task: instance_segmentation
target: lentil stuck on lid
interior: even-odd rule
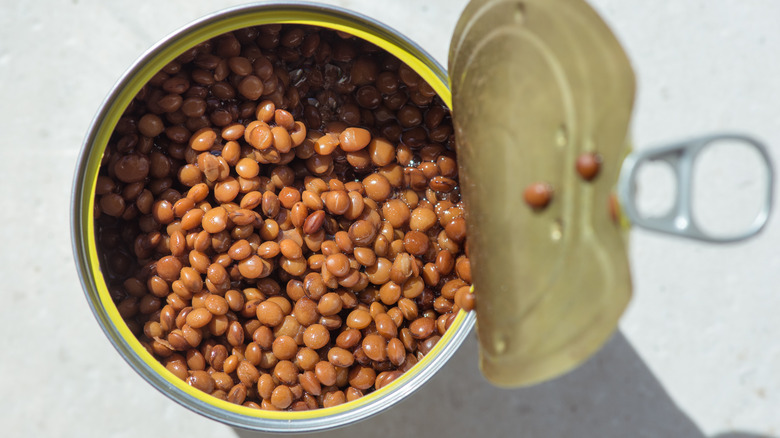
[[[155,75],[136,96],[119,121],[106,149],[96,187],[95,217],[102,270],[120,314],[142,345],[176,377],[215,397],[245,406],[273,410],[302,410],[339,405],[386,386],[416,364],[439,341],[459,311],[475,307],[466,237],[450,113],[431,87],[406,65],[372,44],[340,32],[299,25],[268,25],[229,32],[186,51]]]

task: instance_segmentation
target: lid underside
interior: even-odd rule
[[[609,207],[621,164],[629,149],[627,135],[635,89],[634,74],[622,47],[600,17],[583,0],[474,0],[466,8],[455,30],[450,51],[450,72],[461,187],[467,211],[470,259],[477,304],[477,322],[483,374],[498,386],[523,386],[553,378],[582,363],[608,340],[631,296],[631,286],[625,236]],[[547,208],[534,210],[523,201],[523,189],[534,182],[547,182],[555,190]],[[595,152],[603,159],[599,175],[588,183],[574,169],[578,155]]]

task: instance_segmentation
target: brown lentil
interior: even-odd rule
[[[363,184],[365,188],[366,194],[368,197],[377,202],[382,202],[389,198],[392,188],[387,178],[383,174],[375,173],[370,175],[363,180]]]
[[[346,402],[346,397],[343,391],[338,390],[326,393],[323,398],[322,405],[324,408],[337,406]]]
[[[316,364],[320,358],[319,354],[314,350],[308,347],[304,347],[299,349],[296,358],[296,365],[301,369],[307,371],[313,370]]]
[[[256,311],[258,321],[267,326],[275,326],[281,323],[284,317],[284,313],[279,305],[270,301],[266,301],[259,304]]]
[[[212,318],[212,313],[208,309],[204,308],[199,308],[193,310],[187,314],[186,320],[188,325],[194,328],[198,328],[206,326],[210,322]]]
[[[344,130],[338,137],[341,148],[347,152],[354,152],[365,148],[371,140],[371,135],[367,129],[351,127]]]
[[[358,365],[358,366],[351,368],[349,372],[349,382],[352,387],[361,390],[366,390],[372,387],[376,379],[376,371],[371,367]]]
[[[538,182],[528,185],[523,193],[524,201],[531,207],[535,209],[542,209],[548,205],[553,195],[553,189],[548,183]]]
[[[575,167],[578,173],[584,180],[589,181],[593,180],[599,173],[602,160],[600,155],[593,153],[583,153],[576,159]]]
[[[385,371],[381,373],[376,377],[375,388],[379,389],[390,384],[402,374],[403,370],[396,370],[394,371]]]
[[[354,362],[354,358],[353,354],[349,351],[345,349],[338,347],[332,347],[328,352],[327,356],[330,363],[337,367],[345,368],[351,366]]]
[[[362,343],[362,349],[368,358],[374,361],[380,362],[387,359],[386,348],[386,341],[381,335],[371,334],[364,337]]]
[[[386,349],[388,359],[393,365],[397,366],[401,366],[404,362],[406,355],[405,348],[403,344],[399,339],[394,337],[388,341]]]
[[[327,328],[320,324],[312,324],[304,330],[303,339],[304,344],[308,347],[315,350],[319,349],[327,345],[330,339],[330,334]]]
[[[356,309],[348,314],[346,323],[348,327],[359,330],[365,329],[372,322],[372,318],[369,312],[365,310],[361,309]]]
[[[290,406],[293,400],[293,396],[290,388],[284,385],[281,385],[276,387],[273,391],[270,399],[273,406],[279,409],[284,409]]]
[[[475,306],[475,295],[471,291],[469,286],[464,286],[459,288],[455,294],[454,301],[457,306],[466,311],[472,310]]]
[[[317,306],[317,310],[321,315],[326,316],[336,315],[341,311],[343,304],[341,297],[336,293],[331,292],[326,294],[321,297]]]

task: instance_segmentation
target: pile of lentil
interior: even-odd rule
[[[346,34],[313,27],[270,25],[227,33],[189,49],[155,75],[136,96],[119,121],[106,149],[97,183],[95,213],[102,270],[119,313],[146,349],[177,377],[215,397],[254,408],[300,410],[339,405],[383,387],[412,367],[436,345],[460,309],[470,310],[474,304],[450,115],[431,87],[395,57],[366,42]]]

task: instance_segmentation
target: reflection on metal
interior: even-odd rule
[[[627,137],[635,89],[634,74],[624,51],[605,23],[583,0],[474,0],[468,5],[455,30],[450,51],[450,73],[461,185],[467,210],[470,255],[477,303],[477,322],[481,351],[481,367],[487,379],[500,386],[522,386],[553,378],[581,364],[604,344],[614,331],[632,293],[624,230],[610,214],[610,196],[617,181],[621,164],[629,150]],[[549,206],[539,212],[523,204],[523,188],[539,180],[552,184],[555,194]],[[596,152],[604,159],[599,175],[592,182],[583,181],[574,169],[578,154]]]

